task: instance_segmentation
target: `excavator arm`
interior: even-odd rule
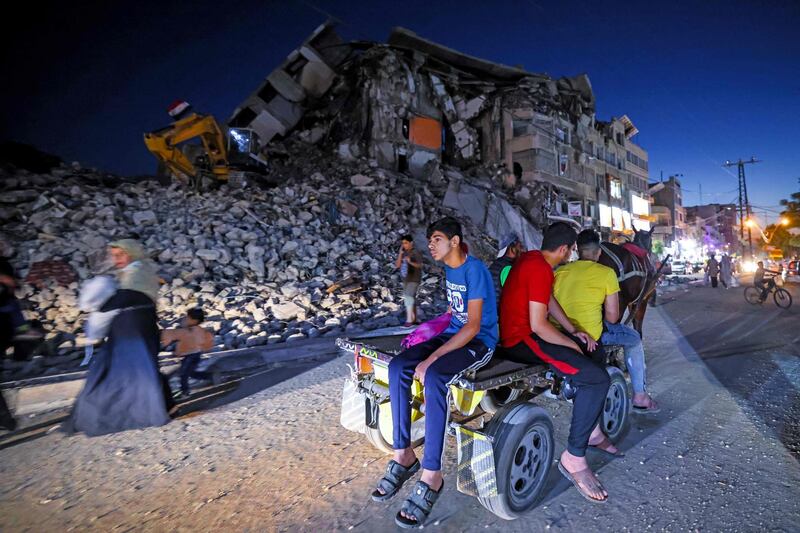
[[[228,158],[225,142],[225,137],[213,116],[193,114],[193,113],[175,122],[169,126],[144,135],[145,144],[154,156],[175,174],[193,180],[197,178],[201,170],[184,154],[179,145],[189,140],[199,137],[208,160],[209,171],[220,180],[227,180],[229,175]]]

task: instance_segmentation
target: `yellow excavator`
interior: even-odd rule
[[[186,101],[179,101],[172,104],[167,112],[176,120],[169,126],[144,134],[145,145],[156,158],[162,167],[179,180],[184,180],[200,188],[206,181],[219,182],[227,182],[232,176],[241,177],[263,174],[266,167],[266,162],[261,155],[260,145],[257,134],[251,130],[242,128],[230,128],[225,134],[213,116],[194,113]],[[200,143],[189,143],[198,138]]]

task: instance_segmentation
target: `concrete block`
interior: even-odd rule
[[[299,83],[309,95],[316,97],[322,96],[331,86],[335,78],[336,74],[324,61],[316,52],[307,46],[302,46],[299,53],[309,61],[303,68],[300,74]]]
[[[296,81],[286,72],[280,69],[276,69],[270,73],[267,79],[268,81],[278,93],[289,101],[297,103],[301,102],[305,99],[306,95],[305,91],[301,85]]]

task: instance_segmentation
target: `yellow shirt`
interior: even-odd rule
[[[608,267],[592,261],[580,260],[558,268],[555,273],[554,292],[555,297],[574,326],[579,330],[585,332],[596,340],[600,338],[603,328],[603,317],[602,304],[607,296],[619,292],[620,288],[614,270]]]

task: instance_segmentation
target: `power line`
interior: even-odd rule
[[[749,160],[744,161],[740,158],[737,162],[726,161],[722,167],[738,166],[738,182],[739,196],[738,196],[740,216],[740,237],[743,241],[744,235],[745,209],[748,220],[751,215],[751,208],[748,197],[745,174],[745,164],[754,164],[761,161],[752,156]],[[752,232],[748,226],[748,237],[750,252],[751,259],[753,255]]]

